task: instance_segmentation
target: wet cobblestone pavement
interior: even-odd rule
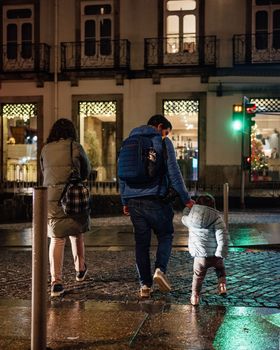
[[[187,250],[187,235],[180,221],[181,214],[177,214],[174,219],[175,227],[174,247],[170,261],[168,275],[173,287],[171,294],[163,294],[156,290],[150,300],[139,301],[138,296],[139,286],[135,268],[134,253],[134,241],[130,222],[128,217],[98,218],[92,219],[93,229],[86,237],[86,256],[89,272],[86,281],[79,283],[75,281],[75,273],[69,243],[66,247],[64,267],[64,285],[66,292],[62,298],[48,298],[47,317],[47,349],[72,350],[127,350],[132,349],[140,350],[280,350],[280,236],[280,213],[276,210],[272,212],[232,212],[229,217],[230,231],[232,238],[229,256],[225,261],[228,277],[228,294],[225,298],[216,294],[217,281],[214,271],[210,269],[204,283],[199,307],[193,307],[189,303],[192,275],[192,259]],[[13,223],[0,226],[0,350],[30,350],[31,336],[31,295],[32,223]]]
[[[239,251],[231,251],[225,262],[227,273],[228,295],[224,297],[217,295],[217,281],[214,270],[209,270],[204,283],[201,296],[201,305],[250,306],[280,307],[280,251],[256,251],[240,249]],[[87,251],[87,263],[89,267],[89,272],[87,278],[84,282],[79,283],[74,280],[74,269],[69,246],[65,253],[64,274],[64,285],[66,292],[63,298],[66,301],[81,301],[132,302],[138,302],[138,285],[134,262],[134,251]],[[7,250],[1,251],[0,262],[0,298],[6,298],[31,299],[31,251],[21,251]],[[192,277],[192,259],[187,251],[173,251],[169,266],[168,276],[172,285],[172,292],[166,295],[155,289],[152,299],[155,303],[159,301],[174,304],[189,304],[190,292]]]

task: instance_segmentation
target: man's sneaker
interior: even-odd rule
[[[64,293],[64,289],[62,284],[60,283],[54,283],[51,287],[51,297],[56,297],[60,296]]]
[[[143,285],[140,289],[140,297],[143,298],[150,298],[152,292],[152,288],[149,287],[145,285]]]
[[[76,272],[76,281],[81,282],[82,280],[83,282],[85,278],[88,271],[87,265],[85,263],[85,270]]]
[[[191,297],[190,301],[193,306],[195,306],[199,305],[199,295],[197,294],[192,294]]]
[[[153,278],[154,282],[156,282],[158,285],[161,292],[170,292],[171,290],[171,286],[165,274],[158,268],[155,271]]]
[[[218,286],[218,294],[221,295],[226,295],[227,293],[226,284],[224,283],[219,283]]]

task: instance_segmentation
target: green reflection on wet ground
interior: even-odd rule
[[[248,308],[235,308],[235,312],[233,313],[229,310],[225,315],[223,320],[217,332],[213,343],[214,349],[221,350],[279,350],[279,337],[280,317],[280,313],[265,316],[259,315],[252,310],[253,312],[248,314]]]

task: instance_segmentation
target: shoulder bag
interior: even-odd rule
[[[65,186],[63,190],[60,198],[58,201],[58,205],[61,206],[63,210],[66,215],[73,215],[85,213],[89,213],[89,203],[90,195],[89,190],[85,183],[81,179],[80,174],[78,170],[74,165],[73,158],[72,142],[71,140],[70,148],[72,167],[71,173]]]

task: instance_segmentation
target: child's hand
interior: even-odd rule
[[[123,208],[123,214],[127,216],[131,215],[129,214],[129,210],[127,205],[124,205]]]

